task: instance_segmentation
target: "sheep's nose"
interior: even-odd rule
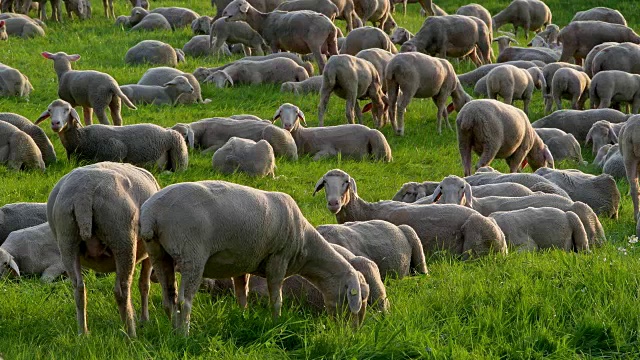
[[[328,205],[331,206],[337,206],[339,205],[339,201],[337,200],[330,200],[329,202],[328,200]]]
[[[59,121],[54,121],[53,120],[52,125],[57,127],[61,125],[61,122]]]

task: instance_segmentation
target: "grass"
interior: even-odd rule
[[[392,309],[386,317],[370,312],[363,327],[357,333],[324,315],[313,314],[306,306],[285,301],[281,320],[272,322],[267,300],[258,300],[248,311],[239,310],[232,295],[212,299],[203,293],[197,296],[192,317],[192,335],[188,338],[175,336],[161,306],[161,289],[154,284],[151,291],[151,320],[132,341],[127,339],[118,315],[112,291],[114,277],[87,276],[89,337],[77,337],[73,294],[68,281],[43,286],[37,279],[0,280],[0,355],[7,359],[72,358],[347,358],[378,359],[401,358],[505,359],[556,358],[636,358],[640,357],[639,318],[638,246],[627,242],[627,237],[635,232],[627,184],[622,181],[618,184],[623,197],[619,220],[601,219],[610,242],[588,254],[570,254],[558,251],[519,253],[462,262],[438,253],[427,260],[431,275],[386,281]],[[336,222],[326,208],[324,198],[310,196],[315,182],[329,169],[340,167],[356,178],[360,196],[371,201],[391,198],[403,182],[440,179],[449,174],[463,175],[454,132],[446,129],[440,137],[436,132],[435,108],[430,100],[415,99],[407,109],[405,137],[394,136],[389,126],[383,130],[394,152],[394,163],[351,162],[338,158],[315,162],[305,156],[295,163],[278,160],[277,179],[254,179],[241,175],[224,176],[211,170],[209,157],[192,152],[189,170],[176,174],[154,173],[162,186],[183,181],[221,179],[269,190],[285,191],[293,196],[308,219],[315,225]],[[159,39],[179,48],[192,37],[188,29],[173,32],[129,33],[117,28],[103,16],[100,4],[94,3],[95,18],[84,22],[65,20],[65,24],[48,23],[47,38],[24,40],[12,38],[1,45],[0,61],[26,73],[36,90],[29,100],[0,98],[0,111],[16,112],[34,120],[56,96],[57,82],[51,62],[38,55],[41,51],[79,53],[83,58],[73,66],[77,69],[94,69],[111,73],[120,84],[135,83],[146,70],[146,66],[123,66],[125,51],[142,39]],[[271,86],[243,87],[220,89],[204,84],[203,95],[213,100],[212,104],[171,107],[142,106],[136,111],[122,109],[126,124],[150,122],[164,126],[216,116],[249,112],[268,119],[282,102],[296,103],[306,114],[311,127],[316,125],[317,96],[296,97]],[[49,191],[62,176],[81,164],[68,161],[58,138],[43,124],[53,142],[60,160],[43,174],[35,172],[11,172],[0,166],[0,204],[22,201],[46,201]],[[631,26],[637,29],[640,24],[635,2],[548,0],[556,24],[565,25],[576,11],[596,6],[609,6],[622,10]],[[417,5],[410,5],[407,17],[397,13],[396,21],[415,33],[422,23]],[[329,126],[344,123],[344,101],[333,96],[326,119]],[[202,14],[213,14],[208,2],[162,0],[152,6],[187,6]],[[188,72],[199,66],[213,66],[229,59],[190,59],[179,67]],[[531,119],[541,118],[543,110],[540,94],[536,92]],[[482,3],[494,14],[506,5],[508,0],[492,0]],[[456,0],[441,4],[450,13],[466,1]],[[128,5],[121,1],[116,4],[117,14],[128,14]],[[467,63],[453,64],[460,73],[473,68]],[[133,289],[134,306],[139,309],[139,293]],[[505,163],[499,159],[493,165],[506,172]],[[596,168],[579,166],[580,170],[595,173]],[[561,163],[560,168],[574,168],[577,164]],[[594,159],[589,150],[584,151],[585,160]],[[365,116],[366,124],[373,125],[369,115]]]

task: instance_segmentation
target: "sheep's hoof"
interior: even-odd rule
[[[396,129],[396,135],[400,136],[404,136],[404,129]]]

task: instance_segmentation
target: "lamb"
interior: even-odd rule
[[[194,35],[209,35],[210,31],[211,23],[214,21],[212,17],[206,16],[201,16],[193,21],[192,20],[191,27],[192,31]]]
[[[44,172],[45,168],[45,164],[42,158],[42,154],[33,139],[27,134],[8,122],[0,121],[0,164],[5,164],[10,169],[14,170],[39,169]]]
[[[556,248],[571,252],[589,251],[589,245],[585,229],[578,216],[572,211],[564,211],[553,208],[544,207],[540,208],[529,208],[512,211],[502,211],[491,214],[490,218],[494,219],[504,233],[507,244],[515,247],[521,251]]]
[[[585,21],[594,20],[600,21],[627,26],[626,20],[622,14],[618,11],[610,8],[604,7],[596,7],[588,10],[582,11],[578,11],[575,15],[571,21]]]
[[[217,52],[211,47],[210,43],[210,39],[208,35],[196,35],[189,40],[184,46],[182,50],[186,55],[194,57],[218,56],[222,55],[227,56],[231,56],[230,50],[227,44],[225,42],[222,46]]]
[[[639,208],[638,189],[638,164],[640,161],[640,147],[637,145],[640,144],[640,116],[634,115],[627,120],[626,124],[621,130],[619,134],[619,151],[623,158],[625,167],[627,180],[630,186],[630,193],[634,208],[634,219],[638,219]]]
[[[528,47],[509,47],[510,42],[517,43],[514,39],[506,36],[500,36],[492,41],[499,43],[499,54],[497,58],[497,63],[502,63],[512,61],[540,61],[546,64],[557,62],[560,56],[554,50],[544,47],[538,47],[534,48]]]
[[[267,141],[272,147],[276,156],[283,156],[293,161],[298,160],[298,150],[294,140],[288,132],[268,123],[270,122],[251,120],[237,120],[222,118],[212,118],[198,121],[188,124],[184,124],[178,123],[171,128],[180,133],[191,148],[198,147],[203,149],[203,153],[212,153],[223,145],[232,137],[237,137],[252,140],[257,142],[263,139]]]
[[[325,16],[309,11],[277,12],[263,13],[258,11],[245,0],[234,0],[224,9],[223,16],[230,21],[245,21],[262,36],[273,52],[278,52],[279,50],[296,52],[303,54],[312,53],[318,65],[321,74],[325,64],[324,55],[334,55],[338,54],[337,43],[337,30],[333,23]]]
[[[620,44],[616,42],[604,42],[604,43],[594,46],[588,53],[584,60],[583,65],[584,71],[592,78],[594,74],[592,69],[593,59],[603,50],[611,46]]]
[[[8,36],[6,30],[5,21],[0,21],[0,41],[4,41],[8,40]]]
[[[15,203],[13,204],[8,204],[0,207],[0,245],[2,245],[10,234],[11,232],[42,224],[47,222],[46,207],[46,203]]]
[[[5,24],[4,27],[6,32],[8,36],[13,36],[20,37],[24,39],[28,39],[38,37],[45,37],[45,30],[33,20],[17,17],[15,18],[7,18],[3,20]]]
[[[577,65],[561,62],[556,62],[545,65],[542,69],[542,72],[545,79],[546,86],[542,90],[545,106],[545,115],[551,112],[553,104],[552,93],[551,87],[553,82],[553,78],[555,74],[559,69],[564,68],[569,68],[575,70],[579,72],[584,72],[583,67]]]
[[[606,47],[596,54],[592,61],[592,72],[594,75],[601,71],[610,70],[618,70],[635,74],[640,74],[640,66],[636,63],[640,62],[640,45],[632,43],[623,43]]]
[[[411,32],[406,29],[402,27],[397,27],[394,31],[389,37],[392,43],[401,45],[413,38],[415,36]]]
[[[397,50],[389,38],[389,36],[379,29],[374,27],[367,26],[352,30],[347,36],[345,42],[341,47],[339,53],[342,54],[355,55],[360,51],[364,49],[377,48],[385,50],[394,54],[396,54]]]
[[[431,254],[439,250],[445,250],[464,257],[485,255],[493,251],[503,254],[507,253],[504,236],[495,223],[471,209],[454,205],[415,205],[392,201],[384,201],[373,203],[366,202],[358,196],[355,180],[342,170],[336,169],[327,172],[316,184],[314,194],[324,188],[326,193],[327,209],[335,215],[338,223],[342,224],[348,221],[384,220],[397,225],[408,225],[415,230],[422,243],[425,254]]]
[[[449,113],[454,110],[459,111],[471,98],[464,90],[457,78],[452,65],[445,59],[434,58],[420,53],[402,53],[393,57],[387,66],[385,72],[385,77],[388,91],[390,108],[389,113],[394,130],[397,135],[404,135],[404,113],[412,98],[432,98],[437,107],[438,133],[441,134],[442,120],[446,119],[447,126],[451,128],[448,117]],[[453,104],[447,107],[446,103],[449,96],[452,96]]]
[[[560,31],[558,39],[563,45],[563,49],[560,61],[566,62],[572,57],[576,60],[576,64],[581,65],[584,58],[594,46],[606,42],[627,42],[640,43],[640,37],[630,28],[623,25],[614,24],[597,21],[576,21],[570,23]]]
[[[533,128],[557,128],[569,133],[573,134],[576,139],[584,139],[592,126],[596,122],[603,119],[613,123],[618,123],[626,121],[629,116],[613,109],[591,109],[582,111],[576,110],[563,110],[557,111],[532,123]]]
[[[557,70],[553,77],[551,88],[551,96],[556,105],[556,110],[562,110],[562,99],[567,99],[571,100],[572,108],[575,110],[580,110],[584,109],[584,105],[589,95],[591,80],[587,74],[581,71],[579,71],[566,67]]]
[[[388,22],[392,21],[390,13],[391,5],[388,0],[353,0],[355,11],[362,21],[363,25],[370,21],[374,27],[375,26],[381,29],[384,29]]]
[[[258,62],[254,61],[238,61],[222,70],[217,71],[207,77],[204,82],[208,82],[215,83],[218,88],[224,88],[227,84],[232,87],[237,84],[249,84],[253,85],[260,84],[281,84],[288,81],[302,81],[308,79],[308,74],[306,69],[296,64],[296,62],[287,58],[278,57],[276,58]]]
[[[590,87],[589,95],[592,107],[602,109],[621,103],[626,103],[632,105],[631,114],[637,114],[640,110],[640,75],[632,74],[617,70],[600,71],[593,77]]]
[[[297,64],[305,68],[309,76],[313,76],[313,66],[311,63],[304,61],[296,54],[288,52],[279,52],[261,56],[247,56],[240,59],[215,68],[208,68],[200,67],[194,70],[193,74],[199,81],[203,81],[209,76],[215,72],[221,70],[223,70],[239,61],[252,61],[259,62],[272,59],[279,58],[287,58],[293,60]]]
[[[141,322],[149,321],[148,308],[149,279],[151,271],[150,261],[147,257],[145,246],[138,237],[138,220],[140,206],[153,194],[161,188],[152,174],[145,170],[131,165],[104,162],[74,169],[59,180],[49,195],[47,206],[47,219],[54,237],[57,242],[65,269],[73,285],[79,334],[87,334],[86,309],[86,292],[80,265],[101,272],[116,272],[116,286],[114,292],[119,311],[129,337],[136,337],[134,314],[130,296],[131,283],[137,262],[142,262],[139,284],[141,296]]]
[[[323,81],[318,109],[318,118],[320,127],[324,126],[324,117],[331,93],[335,92],[338,96],[346,100],[345,114],[349,123],[354,125],[354,111],[360,125],[362,123],[362,113],[357,100],[367,98],[371,100],[372,115],[377,128],[384,125],[384,116],[387,110],[388,101],[382,90],[382,80],[373,64],[365,60],[349,55],[334,55],[327,61],[326,70],[323,74]],[[368,104],[365,109],[369,108]]]
[[[505,24],[511,23],[514,27],[516,37],[519,27],[523,28],[525,33],[525,38],[529,39],[529,31],[537,31],[552,22],[552,15],[548,6],[540,0],[513,0],[508,6],[493,17],[493,30],[495,31]]]
[[[275,112],[273,121],[279,118],[284,129],[290,132],[296,144],[299,155],[306,154],[313,155],[314,161],[327,157],[340,155],[344,158],[354,158],[360,160],[368,158],[389,162],[393,160],[390,146],[384,136],[380,131],[357,124],[350,124],[326,127],[308,128],[300,126],[300,122],[306,125],[304,113],[295,105],[285,103]]]
[[[145,31],[162,30],[172,30],[171,25],[167,19],[163,15],[156,13],[150,13],[146,10],[140,7],[134,7],[131,12],[129,19],[129,25],[132,26],[132,31],[145,30]]]
[[[297,82],[285,82],[281,85],[280,92],[292,92],[296,95],[313,94],[311,93],[319,94],[321,90],[323,78],[320,74],[319,76],[312,76],[305,80]]]
[[[557,185],[568,193],[572,200],[584,202],[588,205],[598,214],[604,214],[612,218],[617,218],[619,205],[621,196],[613,177],[607,174],[603,174],[596,176],[584,173],[578,170],[559,170],[540,168],[535,173],[544,177]]]
[[[505,103],[513,105],[514,100],[522,99],[524,103],[524,112],[528,117],[529,113],[529,104],[531,100],[534,88],[541,89],[547,85],[541,70],[535,67],[524,70],[511,65],[503,65],[495,68],[488,73],[486,77],[487,91],[487,96],[492,99],[496,99],[499,94],[503,98]]]
[[[335,315],[336,309],[347,302],[355,324],[359,325],[364,319],[369,288],[364,278],[339,254],[332,248],[303,216],[294,200],[288,194],[263,191],[240,185],[221,181],[202,181],[176,184],[164,188],[143,205],[140,215],[140,231],[163,289],[163,305],[167,314],[174,320],[174,327],[179,328],[184,334],[188,334],[193,298],[204,276],[212,278],[233,278],[237,301],[243,309],[247,306],[248,274],[266,277],[270,290],[270,300],[273,316],[276,320],[281,315],[283,279],[291,275],[299,273],[322,291],[326,310]],[[182,278],[179,293],[176,293],[174,264],[181,268]],[[199,218],[206,219],[198,222],[197,230],[185,230],[185,226]],[[200,246],[184,248],[183,243],[186,236]],[[254,240],[248,243],[238,243],[239,238]],[[169,203],[172,210],[168,211]]]
[[[40,275],[41,282],[50,283],[65,273],[65,269],[60,254],[58,247],[48,222],[46,222],[42,224],[12,232],[4,243],[0,247],[0,277],[6,274],[7,270],[15,276],[19,277],[26,274],[35,274]]]
[[[580,144],[579,143],[572,134],[568,134],[561,130],[550,128],[540,128],[535,130],[538,135],[549,149],[555,161],[560,161],[565,159],[569,159],[585,166],[588,162],[583,161]]]
[[[332,1],[328,0],[289,0],[291,1],[286,1],[277,6],[275,10],[285,11],[289,12],[291,11],[308,10],[323,14],[327,17],[332,21],[334,21],[339,12],[338,8]]]
[[[435,189],[439,184],[438,182],[426,181],[422,183],[414,182],[408,182],[403,184],[397,193],[393,196],[392,201],[398,201],[408,203],[412,203],[433,193]]]
[[[278,5],[285,0],[248,0],[249,3],[260,12],[270,12],[274,10]],[[222,17],[223,11],[228,4],[232,2],[232,0],[211,0],[211,6],[217,8],[217,12],[213,20],[215,20]]]
[[[626,179],[626,173],[624,159],[622,155],[619,150],[619,144],[614,144],[616,145],[611,145],[602,164],[603,173],[608,174],[617,179]]]
[[[489,166],[486,166],[479,169],[475,174],[465,177],[465,179],[470,185],[474,186],[490,184],[508,183],[512,182],[524,185],[525,186],[535,192],[540,191],[546,193],[559,195],[567,199],[570,199],[569,195],[562,189],[553,183],[541,176],[536,174],[526,173],[517,173],[503,174],[495,170]]]
[[[175,78],[175,77],[180,75],[187,78],[194,89],[193,94],[183,94],[178,101],[179,104],[205,103],[210,100],[203,100],[202,97],[200,84],[193,74],[184,72],[170,67],[155,67],[157,68],[152,68],[146,71],[138,82],[139,85],[156,85],[161,86]]]
[[[272,146],[265,140],[261,140],[257,142],[251,140],[235,137],[231,137],[228,141],[213,154],[212,165],[214,169],[224,174],[231,174],[237,171],[243,172],[253,176],[259,177],[270,176],[275,177],[275,158]]]
[[[162,7],[153,9],[150,13],[156,13],[164,16],[171,25],[172,29],[176,29],[184,27],[189,27],[193,21],[200,17],[197,13],[190,9],[179,7]]]
[[[585,141],[585,144],[588,144],[591,140],[593,145],[592,149],[592,153],[594,154],[598,153],[599,149],[606,144],[618,144],[618,136],[621,129],[625,124],[624,122],[620,123],[613,124],[605,120],[601,120],[594,123],[587,134]]]
[[[544,67],[546,64],[536,61],[510,61],[510,62],[495,64],[488,64],[484,65],[466,73],[460,74],[458,76],[459,81],[465,86],[469,86],[472,87],[476,85],[479,80],[488,74],[493,68],[507,64],[515,66],[519,68],[526,69],[533,67]]]
[[[144,40],[129,49],[125,55],[125,63],[129,65],[142,64],[164,65],[174,67],[178,66],[179,56],[175,49],[171,45],[155,40]]]
[[[28,78],[18,70],[9,66],[0,63],[0,96],[13,96],[29,98],[30,93],[33,91],[33,87]]]
[[[124,85],[120,87],[124,94],[135,104],[147,104],[160,105],[167,104],[173,106],[177,103],[178,98],[184,94],[191,94],[194,90],[186,77],[180,75],[176,77],[171,81],[163,85],[162,87],[150,85],[139,85],[135,84],[131,85]]]
[[[487,9],[480,5],[475,3],[471,3],[460,7],[456,10],[456,15],[472,16],[476,17],[482,20],[486,24],[489,31],[490,39],[494,38],[493,37],[493,23],[492,18],[490,13]]]
[[[216,53],[225,43],[232,44],[242,44],[244,47],[245,56],[251,56],[252,52],[259,56],[264,56],[263,45],[266,49],[266,45],[262,36],[247,23],[243,21],[227,21],[226,18],[221,18],[212,22],[209,32],[211,46]]]
[[[55,150],[51,142],[43,130],[21,115],[10,113],[0,113],[0,123],[3,122],[11,124],[31,137],[40,151],[42,155],[43,160],[46,165],[51,165],[57,161]]]
[[[79,160],[96,161],[110,161],[125,162],[141,166],[154,164],[160,169],[173,171],[186,170],[188,163],[188,153],[186,145],[178,132],[165,129],[153,124],[141,124],[118,127],[113,127],[105,125],[97,125],[83,128],[77,113],[66,101],[58,99],[53,101],[34,123],[37,124],[51,117],[51,129],[58,134],[69,159],[74,154]]]
[[[411,274],[428,274],[426,262],[421,242],[416,233],[410,226],[406,225],[397,226],[384,220],[372,220],[360,222],[349,222],[339,225],[322,225],[317,228],[318,232],[330,243],[342,246],[357,256],[362,256],[375,262],[379,269],[381,278],[392,277],[402,278]]]
[[[373,64],[381,78],[382,82],[382,90],[385,94],[387,91],[387,85],[384,76],[386,67],[391,60],[394,56],[394,54],[385,50],[376,48],[360,50],[355,56],[358,58],[363,59]]]

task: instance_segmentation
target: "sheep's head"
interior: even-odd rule
[[[127,27],[130,25],[130,18],[129,16],[121,15],[116,19],[115,24],[116,26]]]
[[[143,18],[149,14],[149,12],[141,7],[134,7],[131,12],[130,18],[130,22],[136,24],[142,20]]]
[[[246,19],[247,12],[252,7],[247,0],[234,0],[225,7],[222,14],[222,18],[225,18],[225,21],[242,21]]]
[[[164,84],[163,86],[168,87],[175,87],[178,92],[178,93],[182,94],[186,93],[190,94],[194,92],[194,89],[187,78],[181,75],[179,75],[170,81]]]
[[[178,48],[174,48],[176,54],[176,58],[178,63],[182,62],[186,62],[185,54],[182,50]]]
[[[365,278],[361,273],[352,268],[349,272],[339,279],[336,287],[332,289],[327,289],[323,292],[324,304],[327,311],[330,315],[334,315],[338,310],[345,309],[345,304],[347,304],[349,309],[352,326],[355,328],[359,327],[364,321],[366,313],[367,302],[370,290]]]
[[[533,80],[534,84],[534,86],[538,89],[545,89],[547,88],[547,84],[544,76],[541,69],[537,67],[532,67],[526,70],[531,76]]]
[[[208,16],[202,16],[198,18],[194,20],[193,20],[191,25],[192,31],[195,35],[204,34],[209,34],[210,26],[211,26],[212,18]]]
[[[383,313],[388,313],[390,306],[383,280],[381,278],[379,269],[375,262],[372,261],[365,257],[360,256],[356,256],[349,260],[349,262],[355,269],[363,275],[369,287],[369,297],[368,301],[362,300],[368,302],[374,306],[377,310]]]
[[[172,127],[170,128],[173,130],[177,131],[185,140],[189,147],[193,149],[194,147],[194,133],[189,124],[178,123]]]
[[[362,112],[366,112],[371,111],[376,125],[380,129],[384,124],[384,117],[388,110],[389,104],[388,98],[382,90],[382,85],[380,77],[372,64],[373,72],[372,81],[368,90],[368,96],[372,101],[363,107]]]
[[[281,119],[282,128],[290,132],[296,130],[300,125],[301,120],[305,127],[307,126],[305,119],[304,113],[296,106],[290,103],[286,103],[281,105],[275,113],[272,122],[274,122],[278,119]]]
[[[524,168],[528,162],[534,171],[540,168],[545,167],[554,168],[554,160],[552,155],[548,148],[536,134],[537,138],[533,146],[527,155],[521,167]]]
[[[614,145],[608,144],[606,144],[601,147],[600,147],[594,160],[593,163],[594,164],[600,167],[603,167],[605,162],[608,157],[608,153],[610,152]],[[617,151],[618,144],[616,144],[616,149]]]
[[[200,82],[204,82],[207,78],[209,76],[213,73],[207,68],[203,67],[199,67],[194,70],[193,74],[198,81]]]
[[[69,55],[64,52],[58,52],[54,54],[45,51],[40,54],[45,58],[49,59],[54,61],[54,68],[64,70],[72,69],[71,68],[70,62],[74,62],[80,59],[80,55],[75,54]]]
[[[316,183],[313,195],[324,188],[326,196],[328,210],[335,214],[337,214],[342,208],[342,207],[347,205],[351,199],[350,191],[355,195],[357,195],[357,187],[354,179],[345,172],[339,169],[334,169],[329,171]]]
[[[10,275],[8,276],[20,277],[20,272],[18,266],[15,261],[13,257],[4,249],[0,248],[0,277]]]
[[[204,81],[206,83],[215,83],[218,88],[222,88],[226,87],[227,84],[231,87],[235,86],[234,85],[233,79],[225,72],[221,70],[219,70],[208,76]]]
[[[611,123],[605,120],[599,120],[593,124],[588,133],[585,141],[585,145],[589,143],[589,140],[593,142],[592,152],[597,153],[600,148],[607,144],[611,143],[615,144],[618,143],[618,137],[615,133],[611,124]]]
[[[417,52],[418,50],[416,45],[410,40],[406,42],[401,46],[400,52]]]
[[[418,199],[422,197],[426,196],[426,193],[421,196],[421,189],[425,189],[420,186],[421,184],[417,182],[409,182],[402,185],[401,189],[395,194],[392,200],[397,201],[408,203],[413,203]]]
[[[403,44],[412,38],[412,36],[410,32],[406,29],[401,27],[397,27],[394,31],[390,37],[390,39],[392,43],[401,45]]]
[[[397,28],[397,24],[390,14],[387,20],[384,24],[383,27],[383,31],[388,34],[391,34],[393,30]]]
[[[434,202],[445,204],[453,204],[472,207],[472,190],[470,185],[463,179],[454,175],[446,176],[433,193]]]
[[[62,132],[70,126],[73,127],[82,127],[79,116],[75,109],[67,102],[58,98],[50,104],[47,110],[43,112],[35,122],[37,125],[49,117],[51,120],[51,128],[54,132],[58,133]]]
[[[498,43],[500,53],[503,49],[504,49],[509,47],[511,43],[517,44],[516,40],[508,36],[500,36],[498,37],[493,39],[493,43],[494,42]]]

